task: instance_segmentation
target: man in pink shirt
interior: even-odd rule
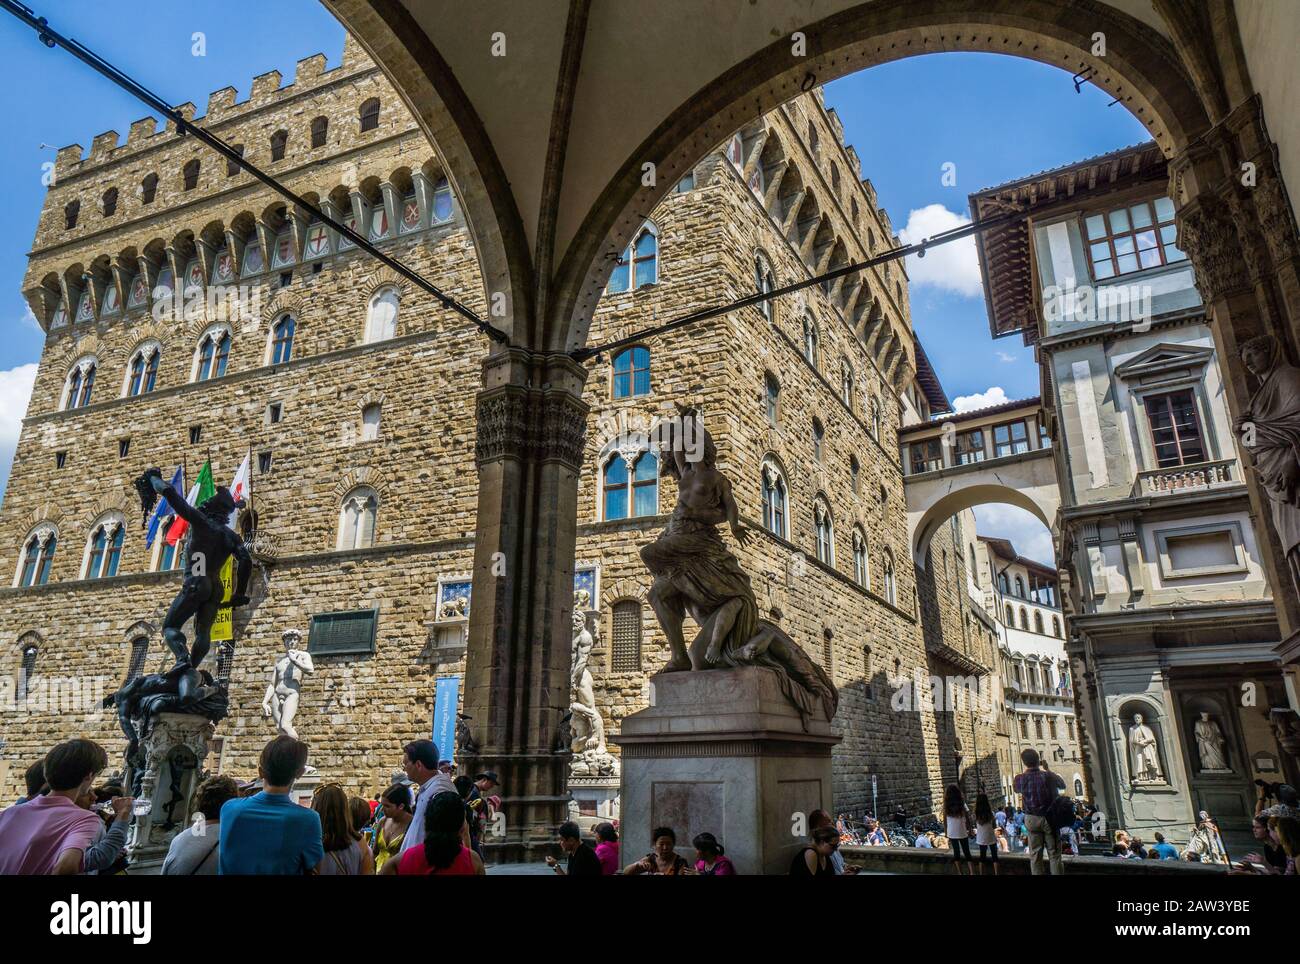
[[[0,875],[21,875],[76,874],[82,871],[85,851],[95,840],[102,823],[96,814],[77,805],[75,799],[88,792],[97,775],[107,766],[107,755],[102,747],[90,740],[74,739],[55,746],[46,756],[44,762],[45,780],[51,790],[46,794],[7,808],[0,815]]]

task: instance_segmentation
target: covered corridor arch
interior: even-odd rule
[[[445,0],[324,0],[385,71],[443,157],[473,231],[489,303],[506,313],[491,320],[511,333],[510,344],[485,351],[476,443],[480,478],[466,700],[481,749],[475,762],[500,770],[515,792],[507,856],[519,857],[550,844],[550,830],[564,814],[564,757],[551,749],[568,688],[569,637],[577,478],[585,439],[584,367],[568,353],[584,345],[592,312],[617,257],[651,209],[687,169],[741,126],[808,87],[891,59],[942,51],[993,51],[1025,56],[1087,75],[1144,122],[1168,158],[1183,237],[1229,365],[1232,408],[1242,412],[1250,391],[1234,351],[1240,340],[1263,331],[1276,333],[1295,359],[1300,306],[1294,221],[1251,81],[1230,0],[1193,4],[1170,0],[905,0],[720,3],[706,16],[689,0],[666,0],[630,15],[618,4],[482,2],[470,6]],[[1257,165],[1262,190],[1244,193],[1236,176],[1243,160]],[[1274,543],[1268,562],[1275,587],[1283,568]]]

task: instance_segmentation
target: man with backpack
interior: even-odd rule
[[[1014,791],[1022,795],[1025,825],[1027,831],[1031,874],[1038,875],[1047,872],[1044,859],[1046,849],[1051,875],[1064,874],[1059,829],[1064,824],[1052,825],[1049,815],[1060,791],[1066,789],[1062,776],[1040,768],[1040,757],[1036,750],[1027,747],[1020,755],[1026,770],[1014,778]]]

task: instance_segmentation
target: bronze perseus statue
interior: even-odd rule
[[[163,624],[163,638],[178,662],[168,676],[177,676],[179,683],[178,697],[183,704],[193,696],[198,683],[197,669],[209,651],[211,629],[222,601],[221,571],[232,555],[237,562],[236,583],[231,605],[237,608],[248,604],[247,589],[252,570],[252,560],[240,537],[228,525],[229,516],[245,503],[233,498],[228,488],[219,485],[213,495],[196,508],[189,505],[183,496],[164,480],[159,469],[151,468],[144,474],[152,490],[163,498],[190,527],[187,572],[181,589],[173,601]],[[188,649],[182,627],[192,616],[195,622],[193,649]]]

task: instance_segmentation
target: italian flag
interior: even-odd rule
[[[249,499],[251,490],[249,482],[250,462],[251,453],[246,455],[237,472],[229,488],[232,496],[236,501]],[[238,514],[238,508],[230,514],[228,525],[233,529],[236,523],[236,518]]]
[[[215,494],[215,486],[213,480],[210,460],[205,462],[194,485],[186,497],[187,503],[196,507]],[[176,545],[189,529],[189,523],[178,514],[167,533],[166,540],[169,545]]]

